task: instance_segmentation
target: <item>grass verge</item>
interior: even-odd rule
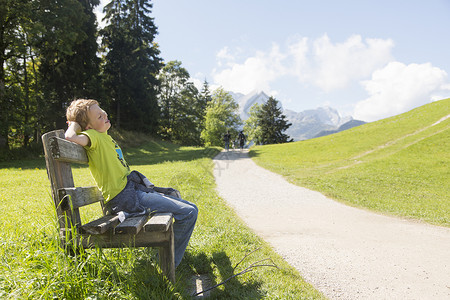
[[[216,193],[211,158],[219,150],[212,148],[178,147],[168,143],[152,141],[138,148],[127,149],[125,154],[128,162],[133,168],[145,174],[157,185],[175,187],[181,191],[184,198],[197,204],[200,210],[198,222],[186,254],[177,271],[177,283],[173,285],[163,278],[156,263],[155,249],[123,249],[87,250],[76,256],[66,256],[58,245],[55,217],[44,160],[17,161],[0,164],[0,225],[2,229],[0,233],[0,298],[41,299],[191,299],[190,282],[193,275],[207,275],[213,284],[218,283],[256,262],[267,258],[272,260],[279,268],[262,267],[232,279],[225,284],[211,291],[210,298],[217,299],[319,299],[324,297],[303,280],[296,271],[272,250],[270,246],[248,229]],[[73,169],[76,185],[88,186],[94,184],[86,166]],[[82,211],[82,216],[86,221],[99,216],[100,210]],[[257,248],[262,248],[249,256],[234,270],[235,265],[249,253]]]

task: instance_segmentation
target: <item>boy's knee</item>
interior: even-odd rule
[[[191,213],[190,211],[191,218],[196,219],[197,219],[198,214],[199,212],[198,208],[195,204],[191,203]]]
[[[198,216],[199,210],[198,208],[194,203],[193,208],[193,210],[196,218]]]

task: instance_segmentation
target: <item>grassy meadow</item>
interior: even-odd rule
[[[212,174],[213,166],[211,158],[219,151],[215,148],[179,147],[171,144],[153,141],[137,147],[133,145],[125,149],[125,156],[131,167],[147,175],[156,185],[174,187],[180,190],[184,198],[197,204],[200,210],[198,223],[182,263],[176,270],[177,284],[172,284],[163,277],[156,262],[156,251],[152,249],[100,249],[87,250],[75,256],[68,256],[59,248],[56,221],[44,159],[20,160],[0,163],[0,225],[2,229],[0,233],[0,299],[190,299],[192,294],[190,286],[194,275],[207,275],[211,281],[210,285],[217,284],[261,260],[271,259],[257,264],[274,264],[279,267],[259,267],[250,272],[236,277],[212,291],[210,295],[212,299],[320,299],[324,297],[302,279],[300,275],[249,229],[243,223],[216,193],[214,179]],[[79,186],[94,185],[88,169],[83,166],[73,168],[75,184]],[[82,217],[86,222],[101,215],[100,209],[82,211]],[[245,256],[255,249],[259,249],[247,257],[234,269]],[[120,142],[120,135],[116,139]]]
[[[346,204],[376,211],[382,213],[420,220],[443,226],[450,226],[450,102],[450,98],[425,105],[403,114],[364,125],[332,135],[288,144],[260,146],[252,148],[250,154],[256,163],[267,169],[283,175],[292,183],[319,191]]]

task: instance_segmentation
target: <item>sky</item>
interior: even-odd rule
[[[262,91],[280,101],[283,107],[297,112],[327,106],[337,109],[342,115],[369,122],[399,114],[428,103],[450,97],[450,0],[340,0],[190,0],[153,0],[152,16],[159,32],[156,38],[164,62],[178,60],[189,73],[193,81],[200,90],[205,80],[209,83],[211,90],[221,87],[228,91],[246,94],[255,91]]]

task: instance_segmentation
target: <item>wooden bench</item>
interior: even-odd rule
[[[64,130],[56,130],[46,133],[42,137],[48,176],[51,184],[52,194],[57,214],[60,230],[59,235],[62,248],[68,250],[72,246],[87,248],[158,247],[159,253],[160,267],[169,280],[175,282],[173,215],[169,213],[154,213],[150,218],[146,216],[128,218],[121,224],[117,215],[105,215],[104,199],[98,187],[75,187],[70,163],[88,164],[88,158],[83,147],[72,142],[64,140]],[[79,208],[93,203],[100,204],[104,215],[98,219],[82,225]]]

